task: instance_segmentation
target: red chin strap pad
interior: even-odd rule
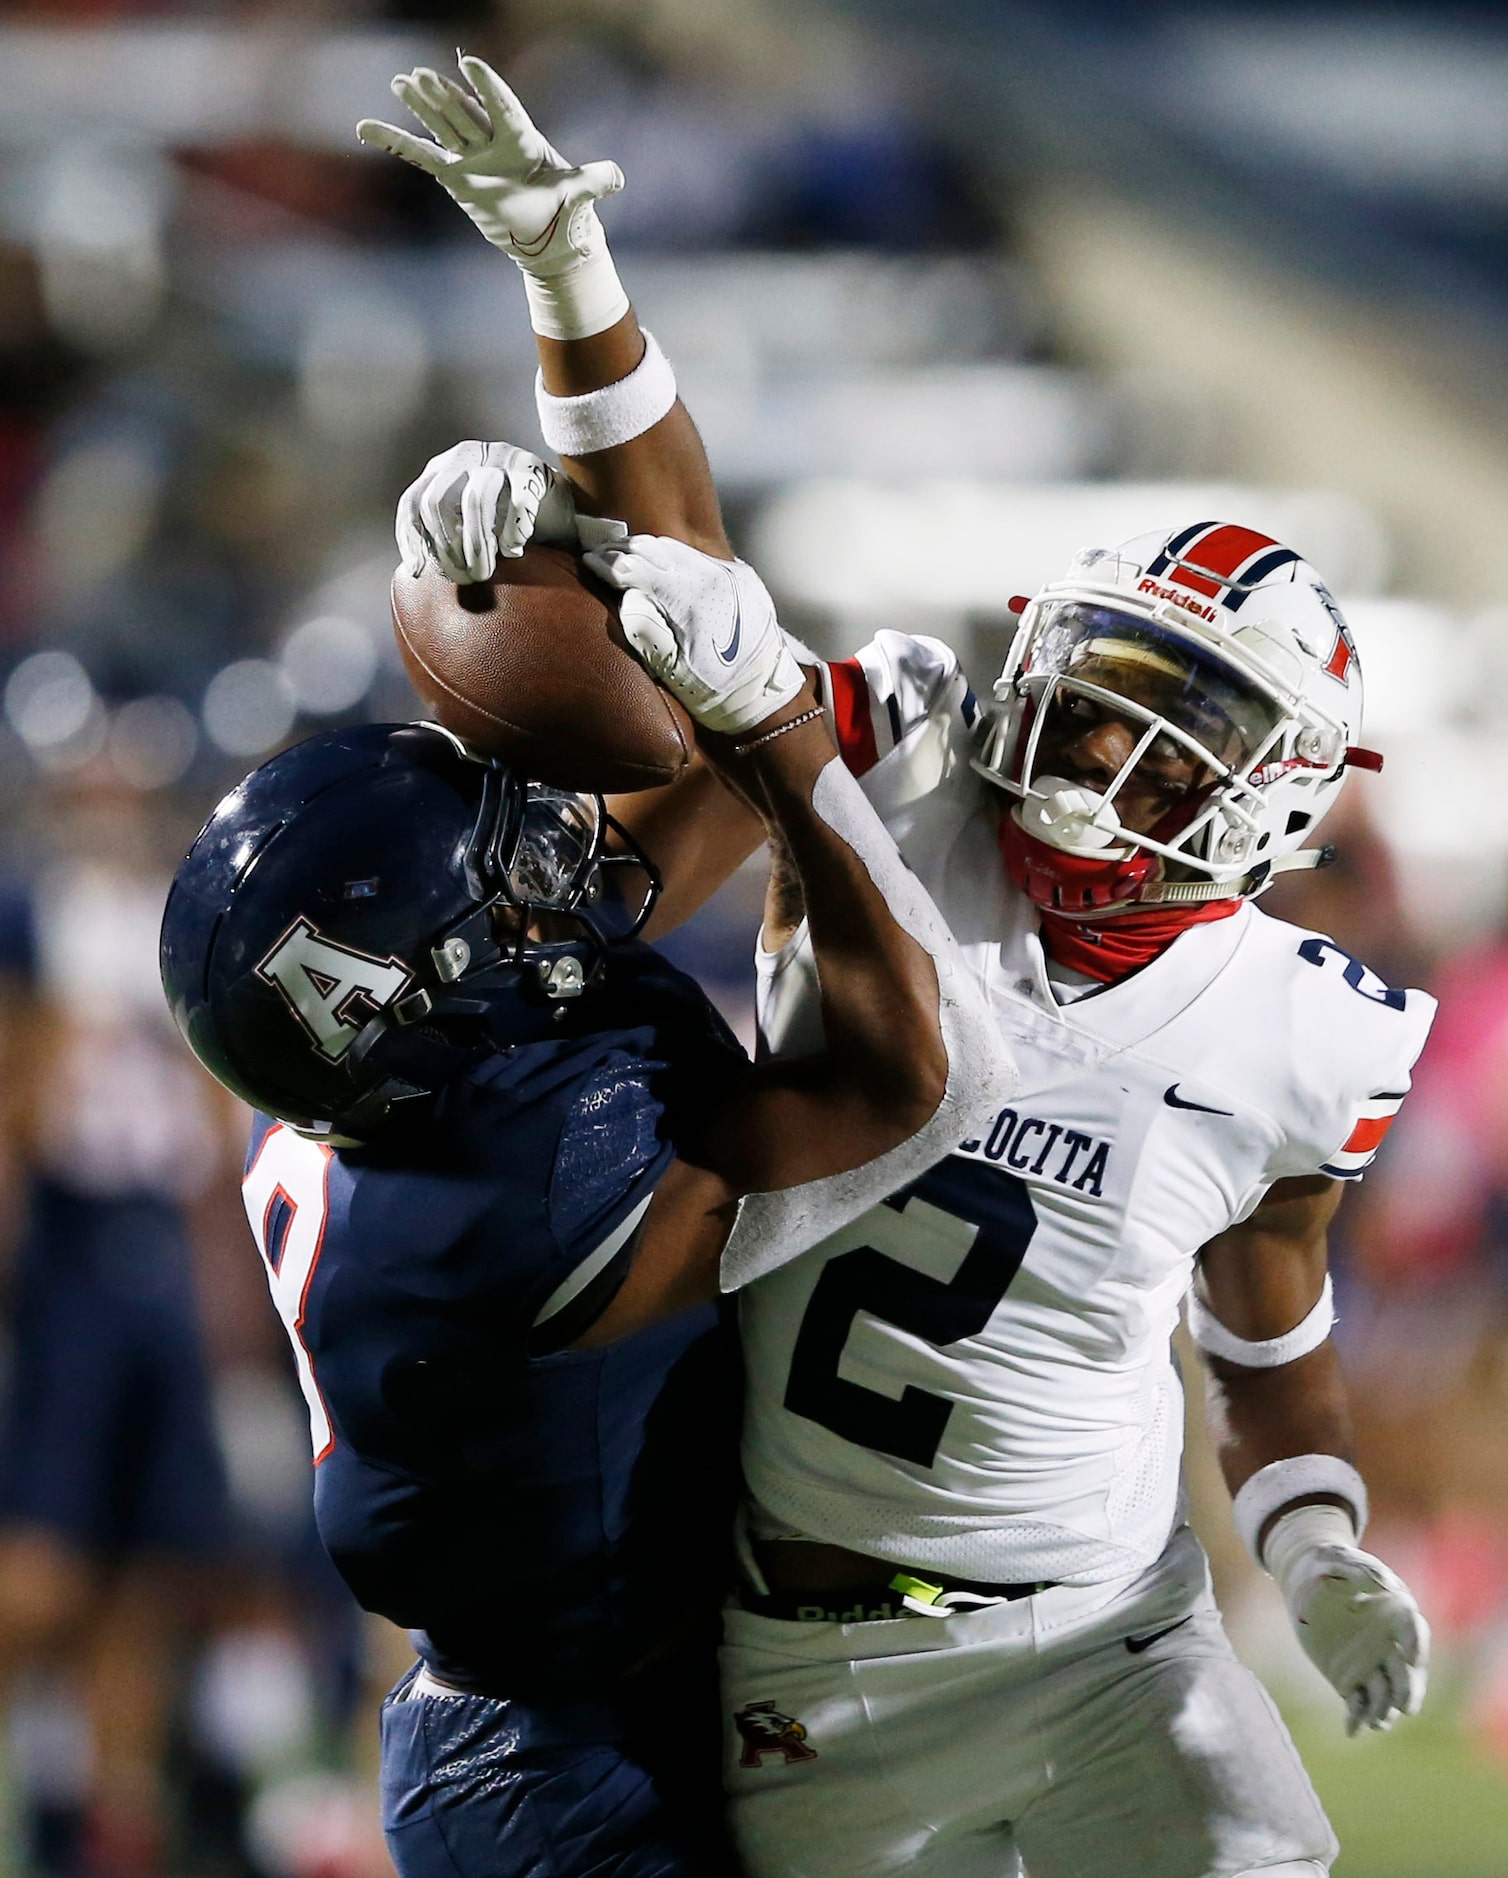
[[[1136,899],[1142,886],[1157,873],[1158,857],[1136,849],[1129,858],[1113,861],[1070,855],[1027,833],[1008,810],[998,824],[997,839],[1009,878],[1036,905],[1050,911],[1084,914]]]

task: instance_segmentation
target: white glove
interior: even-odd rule
[[[394,77],[390,89],[432,135],[434,142],[378,120],[364,119],[357,124],[357,137],[413,164],[441,183],[489,242],[507,252],[524,273],[536,330],[561,339],[583,338],[606,329],[625,314],[629,305],[612,264],[594,202],[623,188],[622,171],[610,160],[573,167],[545,140],[502,78],[482,59],[462,55],[458,63],[471,91],[425,66]]]
[[[583,558],[602,580],[625,592],[619,609],[625,637],[652,675],[672,692],[698,722],[715,731],[738,735],[764,720],[802,691],[804,677],[781,632],[771,598],[755,571],[743,561],[722,561],[669,538],[636,534],[619,547],[598,548]]]
[[[431,556],[447,579],[458,585],[490,579],[499,558],[517,558],[531,539],[545,545],[577,547],[575,507],[568,483],[537,455],[506,443],[469,440],[433,457],[399,499],[394,528],[401,561],[408,574],[418,578]]]
[[[1335,1505],[1299,1507],[1277,1518],[1263,1545],[1263,1559],[1277,1582],[1302,1645],[1311,1660],[1347,1703],[1347,1734],[1355,1734],[1362,1726],[1387,1730],[1399,1714],[1417,1714],[1426,1690],[1430,1629],[1408,1587],[1387,1565],[1354,1545],[1351,1517]]]

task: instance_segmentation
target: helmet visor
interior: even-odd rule
[[[533,782],[527,784],[518,834],[504,871],[507,897],[516,905],[563,912],[573,910],[584,893],[598,857],[605,819],[600,799]]]
[[[1029,741],[1029,771],[1074,774],[1091,750],[1096,765],[1111,771],[1096,783],[1120,798],[1129,824],[1146,830],[1163,812],[1203,796],[1223,777],[1245,774],[1270,745],[1282,719],[1277,702],[1230,665],[1156,624],[1113,609],[1067,600],[1050,611],[1039,628],[1022,684],[1037,704],[1039,722]]]
[[[610,944],[634,937],[646,922],[661,885],[652,866],[622,829],[606,813],[601,799],[533,782],[527,784],[517,837],[503,874],[505,897],[517,908],[562,915],[591,930],[598,941]],[[609,829],[615,837],[615,850],[605,852]]]
[[[1185,639],[1146,620],[1113,609],[1067,601],[1050,609],[1038,630],[1024,681],[1045,712],[1042,741],[1052,749],[1099,715],[1122,716],[1136,743],[1147,742],[1138,760],[1145,781],[1179,794],[1216,780],[1222,774],[1243,773],[1268,745],[1281,720],[1278,704],[1238,671]]]

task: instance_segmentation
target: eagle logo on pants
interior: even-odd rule
[[[733,1716],[742,1744],[739,1767],[749,1769],[761,1767],[764,1755],[780,1753],[784,1764],[818,1758],[816,1750],[807,1744],[807,1730],[801,1722],[779,1711],[772,1700],[749,1702]]]

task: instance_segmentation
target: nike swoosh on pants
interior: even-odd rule
[[[1192,1614],[1148,1636],[1141,1638],[1125,1638],[1125,1647],[1132,1655],[1142,1653],[1153,1644],[1190,1621]]]

